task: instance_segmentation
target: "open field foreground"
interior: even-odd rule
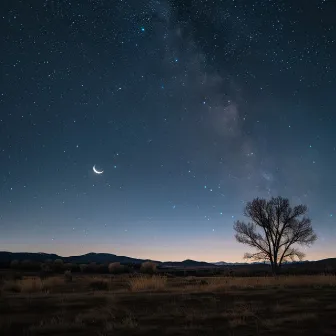
[[[0,335],[162,335],[322,335],[336,335],[336,275],[307,276],[233,278],[227,277],[197,278],[193,277],[175,278],[145,275],[139,276],[103,276],[77,275],[72,277],[55,276],[42,280],[38,277],[24,277],[18,280],[4,279],[1,284],[0,313]]]

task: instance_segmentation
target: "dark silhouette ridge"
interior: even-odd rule
[[[39,262],[44,262],[49,259],[50,260],[62,259],[66,263],[73,263],[82,264],[94,262],[101,264],[105,264],[115,262],[135,264],[140,264],[146,261],[153,261],[162,267],[222,267],[228,266],[233,267],[237,266],[251,267],[265,264],[256,262],[252,263],[234,263],[226,262],[210,263],[201,261],[197,261],[188,259],[180,262],[169,261],[165,262],[146,259],[142,259],[105,253],[94,253],[92,252],[87,254],[75,256],[63,257],[56,254],[20,252],[16,252],[0,251],[0,264],[9,263],[13,260],[24,261],[22,260],[27,260]],[[314,261],[288,262],[283,264],[283,267],[294,265],[299,267],[301,265],[327,265],[336,266],[336,258],[330,258]],[[269,267],[269,264],[264,265]]]

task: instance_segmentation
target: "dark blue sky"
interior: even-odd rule
[[[336,179],[334,174],[336,166],[336,51],[335,2],[331,0],[236,1],[174,0],[84,0],[80,1],[38,0],[32,2],[14,0],[1,2],[0,105],[0,250],[53,252],[64,256],[94,251],[165,260],[181,260],[185,259],[239,261],[247,249],[234,241],[233,222],[242,218],[243,203],[257,197],[284,196],[294,204],[306,204],[319,240],[306,254],[311,259],[335,256],[336,222]],[[105,172],[98,176],[91,170],[94,165]]]

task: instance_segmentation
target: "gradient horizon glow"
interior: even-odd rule
[[[148,0],[67,2],[60,0],[37,0],[32,3],[14,0],[0,4],[2,37],[0,97],[0,250],[55,253],[62,256],[101,252],[162,261],[192,259],[203,261],[241,261],[249,248],[234,241],[234,220],[243,219],[244,203],[258,197],[282,196],[289,199],[292,205],[306,204],[319,241],[305,251],[309,260],[335,257],[336,225],[336,181],[334,172],[336,167],[336,58],[334,13],[336,4],[333,0],[261,1]],[[93,173],[93,166],[104,174]]]

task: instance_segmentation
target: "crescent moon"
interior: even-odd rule
[[[104,171],[103,170],[101,171],[97,170],[94,164],[93,169],[94,173],[98,174],[102,174]]]

